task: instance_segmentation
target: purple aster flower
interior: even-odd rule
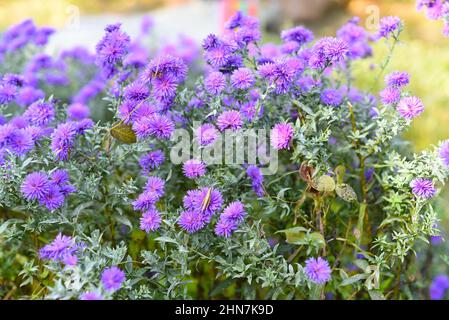
[[[383,104],[394,104],[398,103],[401,97],[401,93],[400,90],[394,87],[388,87],[384,89],[380,92],[380,94],[381,100]]]
[[[401,87],[405,86],[409,84],[410,77],[408,73],[406,72],[395,71],[386,76],[385,79],[386,84],[391,87]]]
[[[307,43],[312,41],[314,37],[312,32],[308,29],[302,26],[298,26],[291,29],[285,30],[281,32],[281,39],[285,42],[295,41],[296,42],[300,45]]]
[[[197,128],[196,133],[198,141],[201,146],[205,146],[210,144],[214,142],[218,137],[218,132],[215,127],[211,124],[205,124]]]
[[[232,73],[231,78],[231,82],[232,86],[238,89],[243,89],[243,90],[251,88],[254,84],[255,83],[255,79],[253,74],[251,70],[247,68],[239,68]]]
[[[444,164],[449,167],[449,140],[445,140],[441,145],[439,150],[439,154],[442,159]]]
[[[57,185],[50,183],[50,185],[49,189],[39,201],[41,205],[45,205],[50,211],[52,211],[59,208],[64,204],[64,200],[65,200],[64,196],[61,192],[59,187]]]
[[[175,97],[177,88],[178,86],[178,82],[176,78],[172,75],[165,75],[160,77],[159,77],[152,80],[153,88],[152,92],[152,96],[156,99],[162,102],[171,99]]]
[[[86,118],[79,121],[74,122],[73,124],[75,128],[76,134],[84,135],[82,134],[84,134],[86,130],[91,129],[94,125],[94,124],[93,120],[89,118]]]
[[[7,84],[12,85],[15,87],[21,87],[25,84],[25,80],[23,76],[19,74],[16,74],[8,73],[3,76],[3,82]]]
[[[183,171],[185,176],[192,179],[205,175],[206,171],[206,169],[205,164],[201,161],[195,159],[191,159],[186,161],[183,165]]]
[[[159,197],[161,197],[164,193],[165,181],[162,179],[158,177],[154,176],[150,177],[149,177],[145,186],[145,191],[148,192],[154,193]]]
[[[446,293],[446,292],[449,288],[449,277],[445,275],[437,275],[433,280],[429,288],[429,295],[431,300],[439,300],[443,299]]]
[[[265,194],[263,186],[263,176],[261,170],[255,165],[249,165],[246,172],[248,176],[252,181],[252,187],[254,191],[258,197],[262,197]]]
[[[412,96],[410,97],[406,97],[401,99],[398,104],[397,106],[397,110],[402,117],[406,119],[411,119],[416,117],[420,115],[424,110],[424,106],[421,100],[417,97]]]
[[[8,146],[10,142],[11,138],[11,137],[17,129],[16,127],[9,123],[0,126],[0,147]]]
[[[21,129],[22,129],[28,126],[29,124],[28,120],[23,116],[16,116],[12,118],[9,123],[16,127],[16,128]]]
[[[430,237],[430,241],[432,245],[441,245],[439,244],[443,243],[443,237],[438,235],[439,236],[432,236]]]
[[[310,258],[306,260],[306,264],[304,268],[304,272],[309,279],[315,283],[319,284],[323,284],[329,281],[331,277],[331,269],[328,263],[325,259],[319,257],[317,258]]]
[[[242,221],[246,213],[244,206],[240,201],[235,201],[231,203],[224,209],[224,210],[220,217],[221,220],[230,220],[238,222]]]
[[[395,16],[386,16],[388,17],[383,17],[380,21],[380,25],[379,30],[377,34],[377,38],[382,38],[380,37],[389,38],[395,31],[400,29],[402,24],[401,19]]]
[[[146,84],[143,83],[138,81],[135,81],[124,88],[124,95],[125,99],[137,102],[144,100],[149,97],[149,90]]]
[[[285,43],[281,46],[281,52],[287,54],[292,54],[296,52],[300,49],[300,45],[296,42],[294,41],[290,41]]]
[[[243,124],[240,113],[237,111],[224,111],[217,119],[217,125],[221,132],[227,129],[231,129],[232,131],[236,131],[240,129],[243,125]]]
[[[33,87],[31,86],[25,86],[19,90],[17,94],[16,101],[21,107],[24,107],[29,105],[45,97],[45,93],[41,90]]]
[[[322,91],[322,92],[320,96],[320,99],[323,104],[333,106],[335,107],[340,106],[343,100],[343,94],[340,90],[336,89],[327,88]]]
[[[90,115],[90,111],[89,107],[83,104],[79,103],[73,103],[67,107],[67,115],[73,120],[81,120],[88,117]]]
[[[107,291],[115,291],[121,288],[122,283],[125,281],[125,274],[122,270],[115,266],[110,267],[104,270],[101,276],[101,280],[104,287]]]
[[[277,150],[284,149],[289,149],[289,146],[294,134],[294,130],[292,125],[288,123],[280,123],[275,125],[271,131],[270,136],[271,145]]]
[[[237,222],[233,220],[227,219],[219,219],[215,227],[215,233],[216,235],[228,238],[231,236],[232,232],[236,230],[237,228]]]
[[[23,156],[34,148],[34,141],[31,135],[24,129],[16,129],[10,136],[9,146],[14,153],[19,156]]]
[[[46,245],[39,250],[39,255],[41,259],[51,260],[58,261],[63,263],[68,262],[68,257],[73,257],[76,253],[80,246],[76,244],[75,239],[69,236],[66,236],[59,233],[51,243]]]
[[[250,101],[243,103],[240,107],[240,111],[243,116],[249,121],[253,121],[256,116],[257,109],[258,105],[258,101]],[[259,104],[259,112],[258,116],[259,118],[263,116],[264,110],[263,106]]]
[[[152,208],[147,211],[143,213],[141,218],[140,219],[140,229],[148,233],[151,231],[153,231],[157,230],[160,226],[162,220],[160,214],[156,209]]]
[[[96,48],[96,62],[102,69],[103,75],[107,78],[111,78],[117,71],[117,66],[121,63],[123,58],[125,57],[129,50],[130,43],[130,39],[128,35],[120,30],[120,23],[112,25],[108,25],[105,29],[106,33],[102,39],[97,43]]]
[[[348,56],[353,59],[364,58],[372,54],[372,50],[368,43],[369,38],[368,34],[363,27],[359,26],[360,19],[352,18],[344,25],[337,31],[337,37],[345,41],[349,44],[349,49]]]
[[[225,89],[226,85],[226,79],[224,75],[220,72],[216,71],[211,73],[205,78],[205,83],[204,81],[205,87],[206,89],[209,94],[216,95],[220,93]]]
[[[208,49],[205,53],[205,59],[211,66],[215,68],[219,68],[223,67],[230,62],[230,53],[228,48],[224,46],[218,46],[220,47],[216,47]]]
[[[136,134],[139,139],[143,139],[151,135],[156,137],[160,139],[169,139],[175,128],[174,124],[167,116],[158,114],[154,114],[142,118],[138,120],[133,124],[133,128]]]
[[[329,66],[334,63],[342,61],[346,56],[348,52],[348,44],[344,41],[340,39],[329,37],[325,37],[316,42],[312,49],[309,59],[309,64],[311,68],[316,69],[323,69]]]
[[[101,297],[101,294],[88,291],[90,292],[86,292],[81,295],[80,300],[102,300],[104,299],[102,295]]]
[[[164,154],[162,150],[157,150],[142,156],[139,160],[139,164],[143,171],[147,173],[157,168],[164,162],[165,158]]]
[[[203,187],[204,188],[193,190],[189,190],[183,200],[184,207],[190,210],[194,210],[208,217],[212,216],[213,214],[221,208],[223,203],[223,199],[221,193],[217,190],[213,188]]]
[[[0,105],[5,105],[9,103],[15,99],[17,92],[17,90],[15,86],[7,83],[2,83],[4,84],[0,84]]]
[[[69,181],[69,175],[67,171],[63,169],[58,169],[51,173],[50,178],[53,183],[59,186],[63,186],[65,184]]]
[[[25,118],[29,121],[30,124],[38,126],[45,126],[49,124],[55,117],[55,109],[51,103],[40,102],[36,102],[31,105],[27,109],[24,114]]]
[[[300,90],[300,92],[304,93],[308,93],[309,92],[314,88],[320,85],[320,83],[315,80],[312,76],[306,76],[299,78],[296,83],[298,86]]]
[[[32,126],[27,126],[27,127],[22,130],[24,130],[30,135],[34,142],[38,141],[40,139],[46,134],[47,130],[44,129],[40,127]]]
[[[52,139],[51,144],[51,148],[53,152],[58,160],[65,160],[68,158],[70,149],[73,147],[74,142],[77,132],[76,133],[77,128],[73,122],[68,122],[57,125],[57,127],[53,132],[51,136]]]
[[[160,198],[156,193],[152,192],[142,192],[138,197],[132,204],[135,211],[144,211],[149,210],[154,207],[154,205],[159,199]]]
[[[154,58],[147,66],[143,72],[141,76],[141,80],[145,83],[150,83],[153,79],[164,78],[170,78],[175,79],[177,83],[184,81],[187,75],[187,66],[181,58],[172,56],[173,55],[165,54]]]
[[[25,179],[21,186],[21,191],[24,196],[27,200],[43,199],[46,193],[48,193],[51,185],[46,174],[41,172],[33,172],[35,173],[28,174]]]
[[[190,233],[194,233],[198,231],[204,227],[205,225],[205,221],[203,218],[202,214],[196,211],[192,210],[182,211],[181,213],[177,223],[181,228]]]
[[[417,196],[422,198],[429,199],[433,197],[435,195],[436,191],[432,180],[428,179],[420,178],[416,178],[411,181],[410,186],[412,189],[413,194]]]

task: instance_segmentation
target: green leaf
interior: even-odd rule
[[[344,184],[339,184],[337,185],[335,190],[338,196],[344,200],[348,202],[352,202],[357,200],[357,196],[355,192],[352,187],[347,184],[346,184],[342,183]]]
[[[235,279],[234,279],[229,278],[221,282],[211,291],[209,296],[212,297],[213,297],[219,294],[225,290],[227,288],[234,283],[235,283]]]
[[[298,242],[303,240],[307,231],[308,230],[303,227],[293,227],[295,228],[286,229],[277,231],[276,233],[285,233],[286,237],[286,242],[289,243],[294,244]]]
[[[130,125],[119,122],[119,123],[114,124],[110,131],[111,135],[118,140],[126,144],[132,144],[136,142],[137,140],[135,132],[132,130],[132,126]]]
[[[386,299],[382,293],[378,290],[372,290],[368,291],[369,295],[372,300],[386,300]]]
[[[168,237],[162,236],[157,238],[154,240],[165,243],[169,242],[167,243],[172,243],[177,244],[177,242],[173,239]]]
[[[369,276],[366,274],[357,274],[355,275],[350,277],[346,279],[341,282],[340,286],[345,286],[353,284],[358,282],[367,278]]]

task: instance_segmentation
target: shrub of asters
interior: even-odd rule
[[[281,32],[278,44],[262,42],[258,19],[237,12],[226,25],[222,35],[209,34],[200,45],[183,37],[180,42],[151,48],[142,40],[148,36],[149,20],[145,18],[140,36],[132,40],[119,23],[107,26],[93,53],[81,46],[49,56],[42,50],[53,30],[37,27],[29,20],[8,29],[0,40],[0,261],[1,297],[94,300],[101,299],[252,298],[275,299],[407,299],[444,297],[449,282],[441,269],[433,275],[432,258],[421,254],[441,245],[435,201],[449,173],[449,140],[414,155],[400,135],[426,110],[426,97],[416,97],[406,86],[414,79],[403,69],[384,75],[385,65],[373,70],[373,81],[384,81],[381,92],[367,92],[355,86],[354,61],[372,57],[371,41],[383,41],[388,45],[387,63],[404,26],[398,17],[384,17],[376,34],[369,34],[355,17],[342,26],[333,37],[317,38],[303,25]],[[244,133],[265,131],[265,139],[235,156],[243,161],[208,161],[205,152],[223,146],[226,137],[240,139]],[[186,139],[196,151],[179,161],[172,160],[180,138]],[[259,155],[269,152],[277,156],[261,162]],[[273,171],[267,169],[277,159]]]

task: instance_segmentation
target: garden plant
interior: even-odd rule
[[[376,34],[365,31],[357,17],[346,22],[334,36],[319,38],[302,25],[282,31],[278,44],[263,42],[258,19],[237,12],[226,24],[222,35],[209,34],[200,45],[185,36],[175,43],[159,45],[153,40],[151,19],[144,19],[140,35],[132,40],[118,23],[107,26],[93,53],[82,46],[49,55],[44,49],[54,29],[36,26],[30,19],[7,29],[0,40],[0,296],[6,299],[407,299],[443,299],[449,286],[448,276],[429,273],[429,257],[419,251],[439,236],[437,211],[433,205],[449,174],[449,139],[416,154],[401,135],[426,108],[421,99],[406,89],[412,79],[405,70],[385,72],[405,25],[397,16],[382,17]],[[360,60],[372,57],[372,42],[384,42],[389,52],[371,71],[373,83],[385,83],[381,92],[359,90],[353,72]]]

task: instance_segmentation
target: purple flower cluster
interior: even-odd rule
[[[399,32],[401,31],[402,27],[402,22],[399,17],[393,16],[386,16],[388,17],[383,17],[380,21],[379,29],[376,35],[375,36],[376,39],[385,38],[391,38],[389,37],[397,38]]]
[[[236,41],[231,38],[220,38],[215,35],[211,34],[203,41],[204,57],[207,63],[214,69],[221,72],[226,73],[230,73],[235,70],[243,66],[243,61],[242,57],[238,53],[239,45]]]
[[[251,43],[259,41],[261,37],[261,34],[259,28],[259,23],[258,19],[250,16],[245,16],[240,10],[232,16],[225,26],[226,31],[224,35],[226,38],[231,39],[241,48]]]
[[[152,86],[151,94],[154,99],[160,103],[166,105],[170,105],[174,98],[175,97],[178,84],[184,81],[187,75],[187,66],[181,58],[166,54],[164,55],[160,55],[150,61],[143,72],[140,77],[142,82],[145,84],[151,84]]]
[[[21,189],[22,193],[26,199],[30,201],[34,200],[38,200],[40,204],[46,206],[48,210],[52,211],[62,206],[66,196],[76,191],[75,187],[69,184],[69,176],[66,170],[56,170],[48,176],[48,175],[42,172],[35,172],[27,175],[22,184]]]
[[[372,49],[368,43],[369,39],[369,35],[363,27],[359,26],[360,18],[353,18],[350,20],[337,31],[337,38],[342,40],[346,42],[349,46],[348,51],[348,57],[352,59],[356,59],[365,58],[372,55]]]
[[[108,79],[114,76],[118,72],[118,68],[121,64],[129,49],[130,41],[129,36],[120,29],[122,24],[118,23],[112,25],[108,25],[105,29],[106,33],[96,46],[96,64],[101,67],[103,75]]]
[[[313,69],[324,69],[330,66],[343,60],[347,55],[349,51],[349,47],[347,42],[343,40],[336,38],[330,37],[326,37],[317,41],[312,48],[309,59],[309,66]]]
[[[78,260],[77,253],[80,249],[80,245],[76,243],[74,238],[68,236],[62,235],[60,232],[51,243],[46,245],[39,250],[39,255],[41,259],[51,260],[64,263],[65,265],[72,266],[76,265]]]
[[[244,206],[240,201],[236,201],[231,203],[225,208],[218,221],[215,227],[215,231],[216,235],[228,238],[231,236],[232,232],[236,230],[238,226],[243,220],[246,213]]]
[[[75,140],[78,135],[82,135],[85,131],[93,126],[93,121],[88,118],[78,121],[68,121],[64,123],[59,124],[56,128],[51,135],[51,148],[57,160],[67,160],[69,157],[70,151],[74,148]]]
[[[395,71],[385,76],[385,82],[388,86],[379,93],[381,100],[383,104],[392,105],[396,105],[401,99],[401,89],[409,84],[410,78],[409,74],[406,72]]]
[[[223,202],[222,194],[217,189],[206,187],[188,191],[183,200],[185,211],[181,212],[180,216],[178,220],[178,224],[181,228],[190,233],[194,233],[205,227],[210,221],[214,213],[221,209]]]
[[[306,264],[304,268],[304,271],[307,277],[313,282],[317,284],[323,284],[327,282],[331,279],[331,269],[328,262],[324,259],[320,257],[316,258],[310,258],[306,260]]]
[[[0,42],[0,60],[3,55],[14,52],[23,48],[28,45],[42,46],[46,45],[50,36],[54,33],[54,29],[47,27],[38,28],[34,24],[32,20],[28,19],[20,23],[12,26],[5,31],[2,35]]]
[[[264,196],[265,192],[263,186],[263,176],[261,170],[255,165],[249,165],[246,171],[247,175],[251,179],[252,183],[252,187],[257,196],[260,197]]]
[[[419,11],[424,9],[426,13],[427,18],[433,20],[440,20],[440,19],[444,22],[443,35],[449,38],[449,1],[445,0],[417,0],[417,10]]]
[[[326,105],[337,107],[341,105],[343,101],[344,96],[342,91],[338,89],[327,88],[322,91],[322,92],[320,96],[320,99],[323,104]]]
[[[155,206],[157,201],[164,195],[165,181],[158,177],[152,176],[148,178],[143,191],[132,204],[134,210],[143,212],[140,222],[141,229],[147,231],[145,232],[153,231],[159,228],[162,220],[161,219],[159,211],[157,211]]]
[[[295,42],[300,46],[312,41],[314,37],[313,33],[308,29],[302,26],[298,26],[291,29],[281,31],[281,38],[285,43],[294,42]]]
[[[444,299],[446,293],[449,288],[449,277],[446,275],[437,275],[432,281],[432,282],[429,288],[429,295],[431,300],[439,300]]]
[[[165,160],[164,152],[161,150],[157,150],[148,153],[142,156],[139,160],[139,164],[141,168],[144,173],[148,173],[159,167]]]
[[[159,139],[169,139],[171,136],[175,128],[175,125],[171,119],[167,115],[155,113],[148,116],[144,116],[137,120],[133,124],[133,129],[139,139],[144,139],[152,136]]]

